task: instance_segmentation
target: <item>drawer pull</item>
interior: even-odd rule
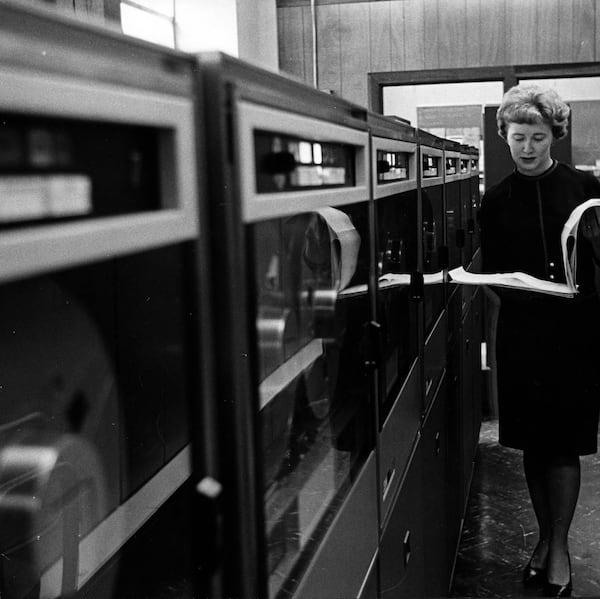
[[[425,396],[428,396],[431,390],[431,388],[433,384],[433,380],[431,377],[427,377],[425,381]]]
[[[394,479],[396,472],[395,467],[391,467],[388,471],[383,483],[382,496],[383,500],[385,501],[387,495],[391,487],[391,484]]]

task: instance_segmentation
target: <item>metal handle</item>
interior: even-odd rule
[[[391,487],[391,484],[394,478],[396,473],[396,467],[391,467],[388,471],[384,479],[382,493],[383,500],[385,500],[388,493]]]
[[[431,377],[427,377],[425,381],[425,394],[426,396],[430,394],[429,393],[433,384],[433,380]]]

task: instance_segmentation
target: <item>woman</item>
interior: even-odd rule
[[[508,289],[497,289],[501,304],[498,322],[496,351],[497,361],[500,443],[523,451],[524,472],[539,528],[539,539],[524,573],[525,584],[544,584],[545,596],[569,596],[572,589],[568,534],[578,497],[580,482],[580,455],[596,453],[600,402],[600,383],[596,368],[600,362],[600,303],[595,286],[596,271],[600,262],[600,227],[596,208],[584,212],[578,244],[577,280],[580,292],[572,299]],[[560,241],[562,227],[572,210],[587,199],[600,196],[600,182],[593,176],[553,160],[551,154],[552,143],[567,134],[569,108],[554,91],[528,85],[518,85],[507,92],[497,113],[498,132],[506,141],[516,168],[510,175],[486,192],[482,202],[481,221],[483,272],[523,271],[540,278],[565,283]]]

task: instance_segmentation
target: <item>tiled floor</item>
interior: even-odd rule
[[[451,597],[528,597],[540,595],[540,591],[524,589],[521,583],[521,573],[537,540],[535,518],[530,503],[522,469],[521,452],[499,446],[497,442],[497,421],[483,423],[471,491],[456,565]],[[586,597],[600,597],[600,455],[582,457],[582,486],[578,505],[571,530],[570,545],[573,574],[573,596]]]

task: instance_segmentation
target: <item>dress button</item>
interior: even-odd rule
[[[552,273],[550,276],[550,279],[554,279],[554,275]]]

